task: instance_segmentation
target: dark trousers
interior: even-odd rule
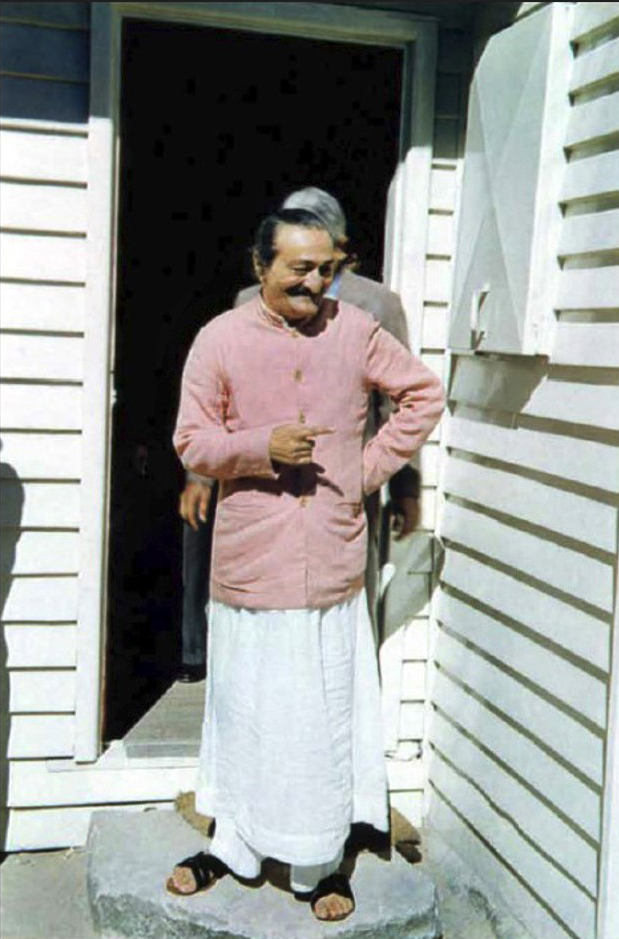
[[[206,609],[209,593],[210,563],[213,521],[212,513],[210,513],[207,522],[199,522],[197,532],[187,523],[183,523],[183,594],[182,617],[182,662],[186,665],[203,665],[206,660],[206,647],[207,625]]]

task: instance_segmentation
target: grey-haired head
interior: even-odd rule
[[[290,194],[282,204],[282,209],[302,209],[312,213],[322,221],[336,244],[341,245],[347,241],[346,228],[346,219],[343,211],[338,201],[327,192],[316,187],[305,187]]]

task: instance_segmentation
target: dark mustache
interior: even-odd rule
[[[298,296],[306,296],[315,299],[319,298],[321,294],[315,294],[307,288],[302,287],[291,287],[286,290],[287,295],[295,297]]]

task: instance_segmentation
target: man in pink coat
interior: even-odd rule
[[[355,902],[347,879],[338,871],[351,822],[366,822],[385,832],[388,822],[376,659],[363,586],[367,543],[363,500],[402,467],[428,436],[444,408],[439,379],[366,313],[347,303],[320,304],[335,274],[336,250],[324,222],[304,210],[288,209],[267,217],[259,228],[253,256],[262,292],[245,304],[212,320],[197,336],[186,363],[174,443],[186,469],[220,480],[211,572],[211,604],[206,710],[195,806],[216,819],[216,832],[209,851],[184,860],[175,868],[167,889],[180,896],[209,888],[230,872],[246,878],[258,877],[264,856],[291,864],[291,889],[309,898],[317,919],[338,920],[351,914]],[[396,410],[366,446],[362,445],[370,392],[376,389],[390,396]]]

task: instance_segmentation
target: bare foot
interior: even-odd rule
[[[200,851],[198,854],[181,862],[174,867],[172,876],[166,881],[166,889],[173,894],[190,895],[208,890],[223,876],[228,873],[228,869],[218,858]]]
[[[330,894],[317,901],[314,907],[314,912],[317,919],[327,921],[338,919],[342,919],[351,913],[354,908],[354,904],[351,899],[335,894]]]
[[[193,893],[196,889],[196,881],[194,876],[190,869],[186,867],[176,866],[173,871],[170,881],[177,890],[182,893]]]

